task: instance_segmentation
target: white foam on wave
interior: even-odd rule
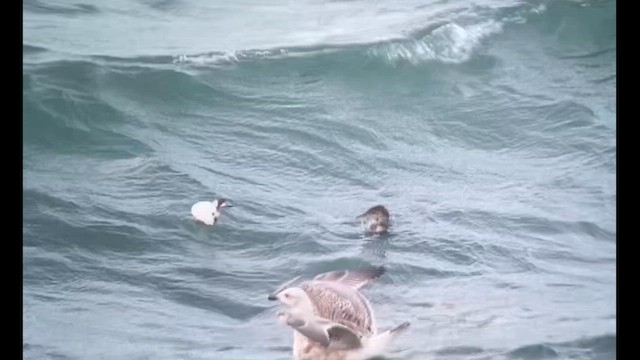
[[[249,50],[216,52],[205,54],[190,55],[182,54],[174,57],[173,63],[178,64],[209,65],[222,65],[236,63],[246,59],[274,58],[287,55],[287,50],[283,49],[279,49],[277,50]]]
[[[468,61],[486,38],[502,31],[503,23],[493,20],[489,20],[480,23],[464,26],[452,23],[440,27],[422,38],[402,41],[376,46],[367,51],[370,56],[382,58],[393,64],[401,62],[408,62],[415,65],[430,61],[435,61],[458,64]]]
[[[346,48],[367,48],[366,53],[371,57],[384,59],[394,65],[401,62],[407,62],[415,65],[431,61],[456,64],[468,61],[481,46],[485,39],[502,31],[504,25],[512,23],[527,23],[529,16],[537,16],[546,11],[546,5],[525,4],[518,1],[496,0],[494,4],[490,1],[482,6],[464,7],[457,3],[448,7],[439,7],[435,9],[430,7],[396,12],[378,9],[378,17],[368,14],[370,18],[368,22],[361,17],[367,14],[362,14],[351,20],[362,26],[347,22],[337,26],[335,18],[323,28],[323,36],[309,31],[296,32],[295,41],[291,41],[288,46],[268,47],[260,49],[218,51],[189,55],[183,54],[174,57],[173,63],[200,66],[221,66],[262,59],[273,59],[310,56],[340,51]],[[428,29],[439,23],[446,23],[425,35],[420,29]]]

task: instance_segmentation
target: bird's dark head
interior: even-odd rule
[[[228,199],[224,198],[221,198],[216,200],[216,208],[219,209],[226,207],[232,207],[235,206],[231,204]]]

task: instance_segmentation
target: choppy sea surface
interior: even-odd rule
[[[411,320],[411,327],[391,346],[390,359],[616,359],[616,1],[541,0],[273,1],[119,0],[90,2],[24,0],[23,11],[23,357],[31,359],[291,359],[292,330],[278,323],[267,293],[294,276],[369,265],[384,265],[388,273],[363,290],[371,301],[381,329]],[[394,223],[389,236],[365,237],[354,217],[379,202],[390,209]],[[215,228],[195,224],[189,213],[192,203],[226,196],[237,206],[226,210]]]

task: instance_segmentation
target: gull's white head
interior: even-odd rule
[[[278,300],[284,305],[288,307],[293,307],[297,308],[302,307],[312,307],[311,301],[305,291],[300,288],[296,287],[290,287],[268,297],[269,300]]]

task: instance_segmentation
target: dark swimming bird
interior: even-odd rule
[[[365,232],[369,233],[378,234],[382,234],[387,233],[390,226],[389,216],[390,217],[388,210],[382,205],[376,205],[367,210],[366,212],[358,216],[356,219],[360,220]]]

